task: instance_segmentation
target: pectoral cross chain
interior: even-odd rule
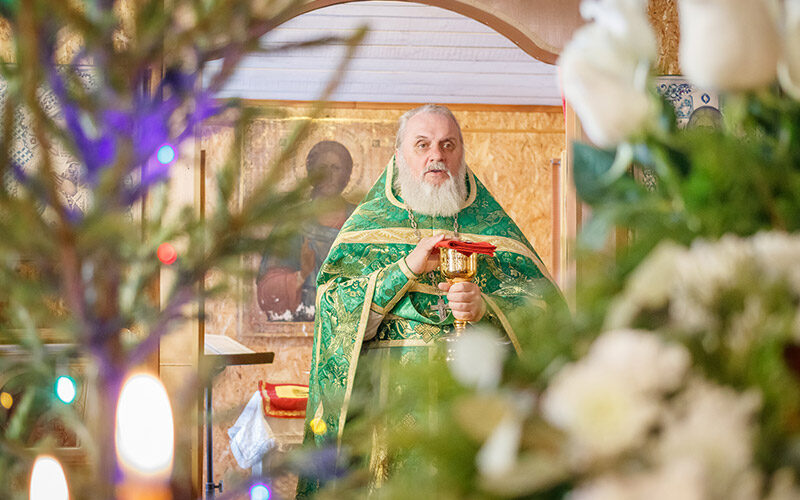
[[[432,306],[431,310],[438,313],[439,319],[440,321],[444,321],[447,316],[447,312],[448,308],[444,301],[443,297],[439,296],[436,305]]]
[[[443,296],[439,295],[436,305],[431,307],[431,311],[438,313],[440,321],[443,321],[447,318],[448,308],[444,301]],[[409,207],[406,207],[410,222],[418,241],[422,239],[422,235],[418,227],[416,219],[413,213]],[[458,212],[453,217],[453,226],[455,237],[459,236]],[[436,282],[433,276],[433,270],[429,274],[430,281],[435,284]]]

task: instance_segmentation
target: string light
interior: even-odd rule
[[[166,165],[174,161],[176,155],[173,147],[169,144],[163,144],[159,149],[157,153],[157,159],[161,164]]]
[[[268,487],[260,483],[253,486],[250,491],[250,500],[269,500],[271,495]]]
[[[177,257],[177,252],[173,246],[169,243],[162,243],[157,250],[157,254],[158,258],[162,263],[166,265],[170,265],[176,261]]]
[[[77,394],[77,387],[75,381],[70,377],[65,375],[57,378],[55,386],[56,395],[60,400],[66,404],[70,404],[74,401]]]
[[[6,409],[10,409],[13,405],[14,401],[13,396],[9,393],[4,391],[0,393],[0,406]]]

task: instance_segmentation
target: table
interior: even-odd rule
[[[231,338],[224,335],[215,335],[205,334],[204,339],[204,352],[200,360],[200,372],[208,374],[205,390],[205,402],[206,458],[207,469],[205,489],[207,499],[214,499],[217,488],[222,492],[222,482],[215,483],[213,476],[213,448],[212,425],[213,421],[212,394],[213,379],[228,366],[239,365],[272,364],[274,357],[274,352],[256,352]]]

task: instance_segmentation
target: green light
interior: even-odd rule
[[[15,13],[18,7],[18,0],[0,0],[0,9],[5,13]]]
[[[77,389],[75,381],[70,376],[59,376],[56,382],[56,394],[60,400],[66,404],[69,404],[73,402],[77,394]]]

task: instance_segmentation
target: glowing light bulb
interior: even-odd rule
[[[268,500],[270,497],[270,491],[268,487],[262,484],[256,484],[251,488],[250,493],[250,500]]]
[[[163,144],[159,149],[157,153],[157,158],[160,163],[165,165],[170,163],[174,160],[176,155],[173,147],[169,144]]]
[[[10,393],[6,392],[1,392],[0,395],[0,406],[1,406],[6,409],[10,409],[13,405],[14,401],[13,397]]]
[[[69,493],[66,478],[63,470],[59,462],[53,456],[41,455],[35,460],[32,471],[29,494],[29,500],[69,500]]]
[[[160,261],[166,265],[170,265],[176,261],[177,257],[177,252],[173,246],[169,243],[162,243],[157,250],[157,255]]]
[[[131,376],[124,384],[118,401],[116,420],[116,440],[117,454],[122,468],[127,477],[135,481],[139,479],[149,482],[167,481],[171,473],[173,459],[174,439],[174,432],[171,406],[163,384],[154,376],[142,373]]]
[[[57,397],[66,404],[69,404],[73,402],[77,394],[77,389],[75,381],[70,376],[61,376],[57,378],[55,388]]]

